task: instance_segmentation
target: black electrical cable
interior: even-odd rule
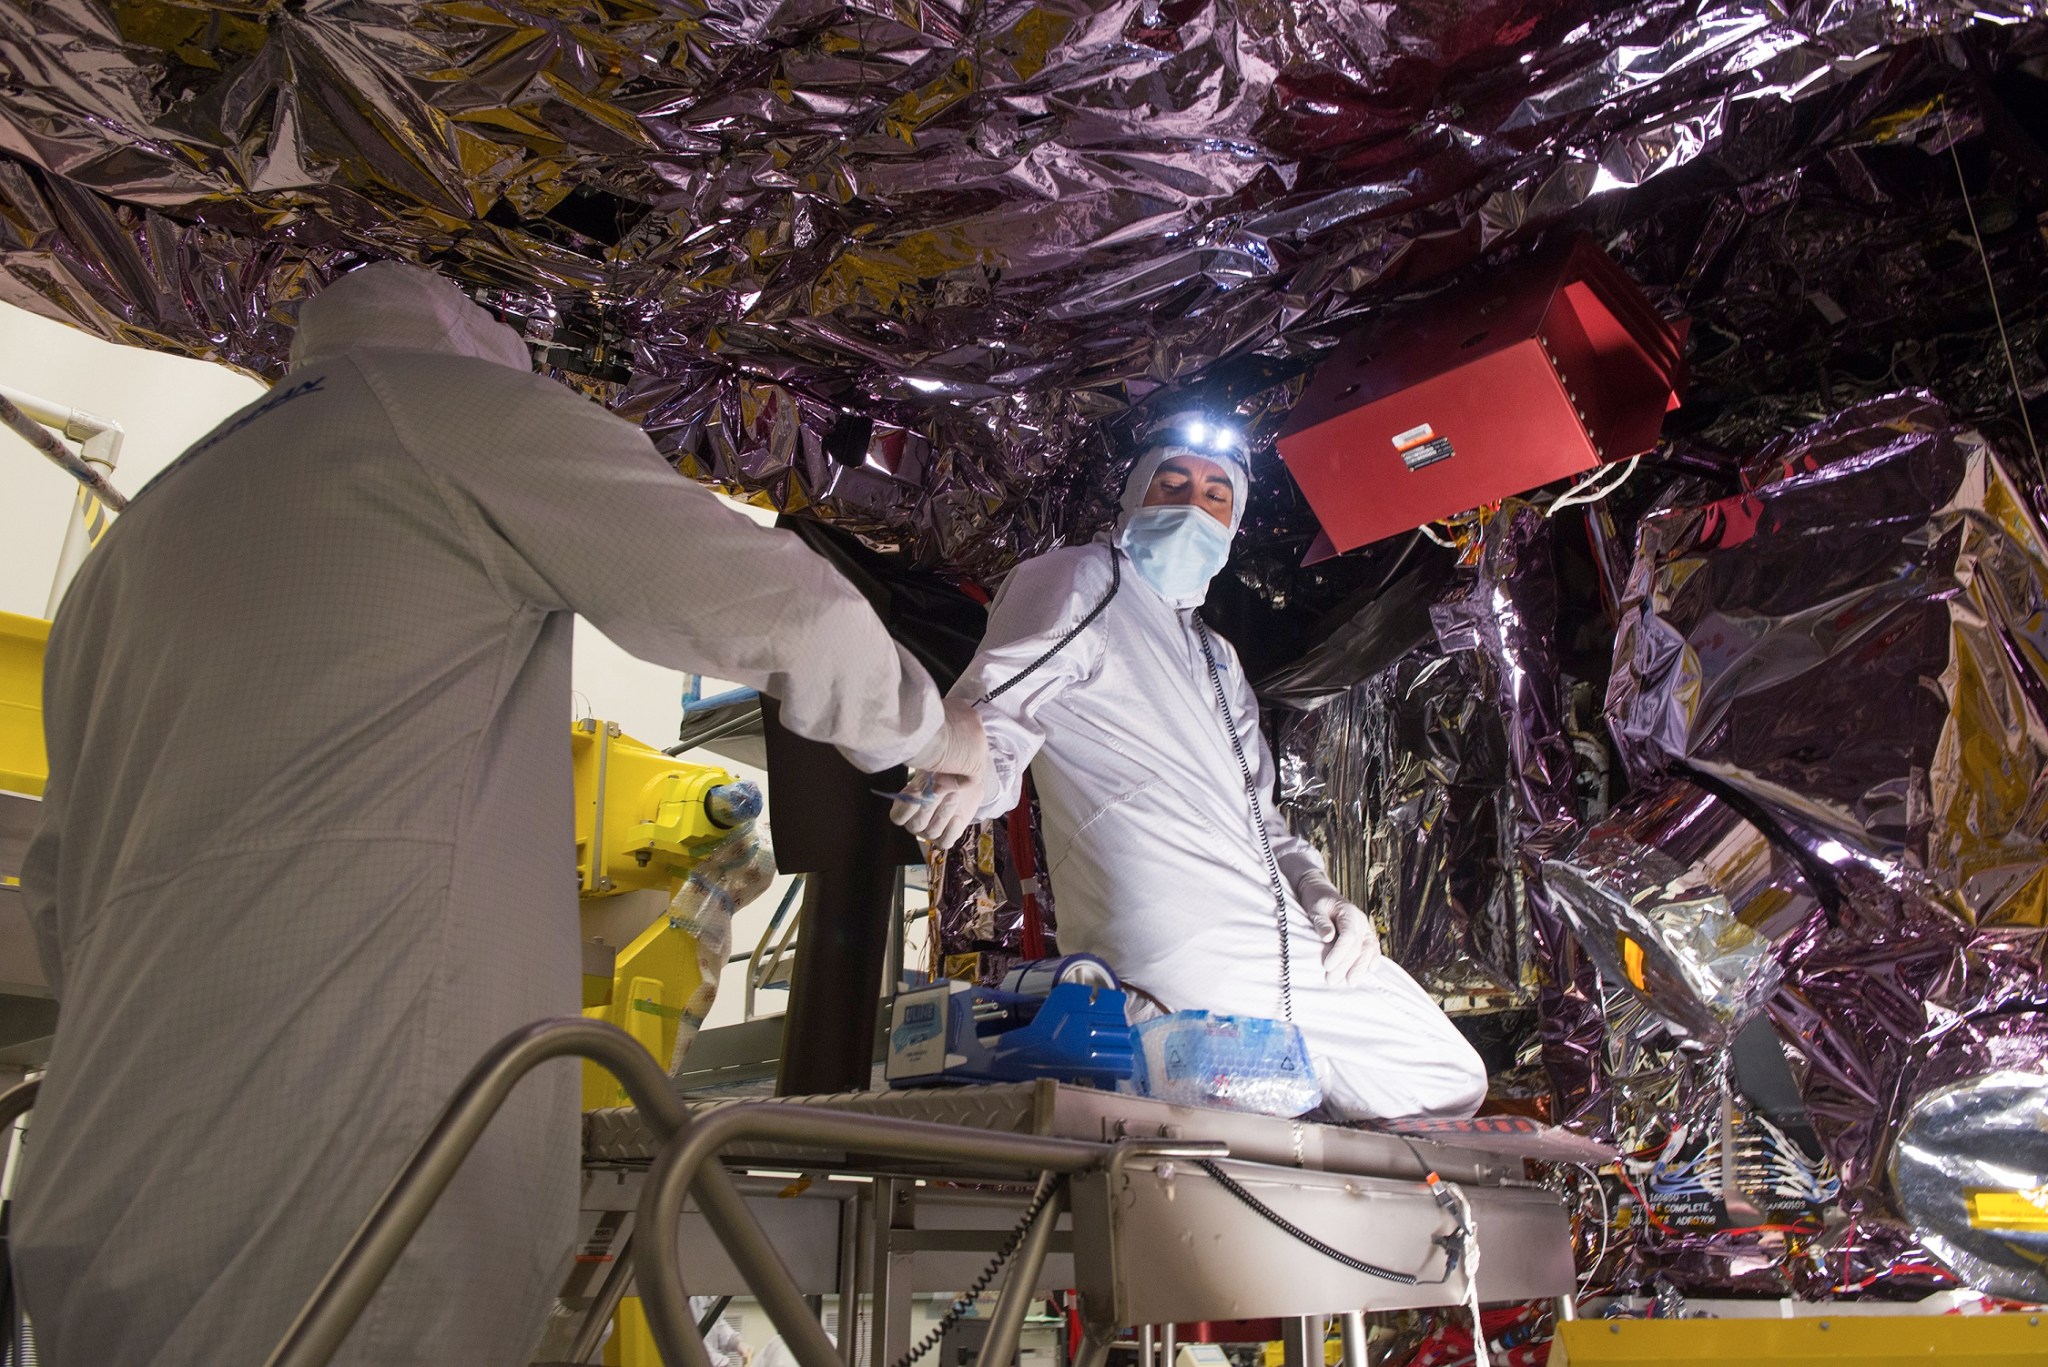
[[[1121,552],[1114,545],[1110,549],[1112,583],[1108,591],[1095,607],[1049,649],[1009,679],[989,691],[975,701],[977,706],[997,698],[1050,661],[1106,610],[1120,588],[1120,568]]]
[[[699,1320],[697,1330],[699,1337],[707,1337],[725,1312],[734,1298],[729,1295],[716,1298]]]
[[[1798,841],[1757,801],[1724,780],[1683,761],[1669,765],[1670,770],[1721,801],[1765,837],[1767,841],[1789,857],[1821,906],[1830,927],[1838,927],[1844,901],[1839,881],[1831,867]]]
[[[1338,1250],[1290,1221],[1261,1201],[1227,1174],[1215,1160],[1198,1159],[1196,1165],[1219,1184],[1223,1189],[1286,1234],[1326,1257],[1364,1275],[1406,1286],[1437,1285],[1449,1281],[1459,1260],[1448,1247],[1444,1276],[1426,1282],[1414,1275],[1378,1266]],[[1462,1219],[1461,1232],[1456,1238],[1463,1239]]]
[[[892,1367],[910,1367],[939,1344],[947,1333],[963,1318],[1021,1245],[1031,1226],[1062,1185],[1065,1179],[1047,1174],[1018,1224],[1010,1233],[981,1274],[920,1341],[895,1361]]]

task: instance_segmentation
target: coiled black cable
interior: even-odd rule
[[[1120,587],[1120,568],[1121,552],[1114,545],[1110,548],[1112,580],[1109,590],[1090,612],[1040,656],[1011,677],[976,700],[976,707],[1000,696],[1050,661],[1103,613],[1115,597]]]
[[[963,1318],[1021,1245],[1031,1226],[1066,1180],[1049,1173],[1043,1177],[1019,1224],[1013,1229],[980,1275],[922,1339],[893,1363],[892,1367],[910,1367],[939,1344],[947,1333]]]
[[[1283,1019],[1290,1024],[1294,1022],[1291,983],[1291,953],[1288,910],[1285,885],[1272,845],[1257,787],[1230,709],[1227,695],[1211,644],[1206,625],[1197,614],[1193,620],[1226,731],[1244,783],[1254,827],[1268,868],[1275,899],[1275,912],[1280,951],[1279,970],[1280,1001]]]

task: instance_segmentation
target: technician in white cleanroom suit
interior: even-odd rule
[[[1016,566],[994,601],[983,645],[950,696],[978,702],[990,742],[992,775],[984,799],[941,781],[927,808],[899,803],[895,815],[914,830],[947,820],[950,807],[973,804],[982,820],[1014,807],[1027,765],[1035,777],[1062,950],[1100,955],[1152,1011],[1190,1009],[1280,1019],[1290,1014],[1303,1032],[1332,1111],[1345,1118],[1469,1115],[1485,1095],[1484,1065],[1432,1001],[1399,966],[1380,956],[1370,917],[1337,894],[1315,849],[1289,832],[1272,804],[1275,771],[1254,695],[1232,648],[1195,616],[1242,517],[1247,482],[1239,439],[1229,430],[1185,414],[1169,421],[1129,475],[1117,524],[1091,544],[1058,549]],[[1034,671],[1026,672],[1112,593],[1112,554],[1119,555],[1120,584],[1100,615]],[[1292,982],[1283,994],[1279,921],[1284,914]],[[1218,705],[1226,698],[1242,757]]]
[[[45,971],[62,1007],[13,1222],[12,1250],[44,1362],[64,1367],[254,1367],[263,1360],[468,1069],[503,1035],[538,1018],[576,1015],[580,1001],[568,733],[572,612],[645,659],[755,685],[782,700],[785,723],[873,770],[912,758],[971,774],[986,761],[977,723],[948,706],[852,587],[790,534],[762,529],[669,468],[640,431],[532,370],[525,344],[447,283],[408,266],[371,265],[304,305],[288,377],[195,446],[132,502],[69,588],[49,641],[46,692],[50,781],[21,882]],[[578,1183],[578,1063],[560,1060],[523,1081],[342,1350],[347,1363],[525,1363],[573,1246]]]

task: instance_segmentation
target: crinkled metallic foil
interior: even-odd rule
[[[1100,425],[1157,392],[1257,358],[1297,366],[1321,352],[1354,314],[1576,217],[1596,225],[1664,298],[1724,280],[1723,253],[1840,246],[1838,223],[1745,237],[1744,225],[1799,203],[1824,156],[1851,194],[1885,190],[1854,158],[1868,147],[1939,149],[1986,126],[1944,104],[1939,43],[1957,34],[2001,43],[2041,11],[2033,0],[1740,0],[1355,6],[1239,0],[925,0],[626,0],[622,3],[52,0],[0,8],[0,297],[113,338],[277,373],[297,302],[358,258],[396,256],[432,263],[520,324],[550,367],[640,421],[686,472],[911,547],[923,560],[986,576],[1069,533]],[[1904,224],[1866,287],[1886,295],[1858,326],[1898,314],[1926,233],[1895,205],[1870,218]],[[1770,258],[1740,276],[1735,301],[1782,300],[1787,272],[1849,310],[1862,303],[1809,262]],[[1630,194],[1705,165],[1730,184],[1676,215]],[[1986,331],[1973,320],[1950,368],[1982,372]],[[1697,369],[1708,379],[1757,370],[1719,353]],[[841,424],[849,411],[875,423],[864,450]],[[1712,336],[1724,314],[1692,308]]]
[[[1588,830],[1568,851],[1545,862],[1546,887],[1609,984],[1631,986],[1663,1020],[1705,1044],[1719,1046],[1764,1008],[1783,976],[1773,941],[1805,924],[1817,901],[1790,862],[1762,833],[1712,795],[1682,781],[1640,790],[1620,809]]]
[[[1889,1169],[1902,1206],[1943,1260],[1979,1288],[2025,1302],[2048,1301],[2048,1093],[2037,1059],[2026,1070],[1996,1071],[1939,1088],[1921,1097],[1907,1114]]]
[[[1526,940],[1504,778],[1505,748],[1500,722],[1472,670],[1431,641],[1417,644],[1396,662],[1289,724],[1281,745],[1281,800],[1295,829],[1322,849],[1338,887],[1382,922],[1384,950],[1440,999],[1466,998],[1506,1005],[1526,999]]]
[[[975,825],[950,849],[932,852],[930,866],[934,928],[931,969],[935,976],[969,979],[996,987],[1010,968],[1027,961],[1024,892],[1008,841],[1008,823],[1019,818],[1015,812]],[[1038,903],[1047,956],[1057,957],[1056,922],[1051,891],[1041,872],[1029,888]],[[1044,870],[1045,858],[1035,802],[1028,807],[1036,869]]]
[[[1682,499],[1642,518],[1608,698],[1613,734],[1640,782],[1683,764],[1717,779],[1783,822],[1779,836],[1828,866],[1837,904],[1798,919],[1795,905],[1767,919],[1783,979],[1767,1010],[1794,1063],[1810,1120],[1842,1176],[1846,1208],[1880,1224],[1905,1194],[1882,1185],[1902,1127],[1929,1096],[2006,1068],[2039,1071],[2048,1059],[2048,978],[2043,971],[2042,880],[2048,849],[2048,546],[2021,486],[1986,442],[1922,393],[1869,400],[1766,447],[1743,471],[1743,492],[1717,499]],[[1945,1228],[1930,1218],[1918,1232],[1941,1248]],[[1688,848],[1668,832],[1655,839],[1668,855]]]
[[[1526,910],[1527,952],[1536,984],[1542,1060],[1554,1091],[1554,1119],[1611,1134],[1611,1122],[1603,1115],[1615,1099],[1603,1093],[1598,1056],[1605,1033],[1597,970],[1569,929],[1546,884],[1544,862],[1575,839],[1586,812],[1574,782],[1580,765],[1567,721],[1552,520],[1534,504],[1510,499],[1482,525],[1475,578],[1463,596],[1439,603],[1431,610],[1441,645],[1471,650],[1490,680],[1488,693],[1506,735],[1508,809],[1513,821],[1514,869]]]
[[[1977,433],[1957,426],[1929,396],[1910,394],[1864,403],[1764,450],[1745,474],[1746,493],[1654,513],[1643,520],[1615,655],[1608,711],[1614,736],[1638,778],[1680,762],[1710,773],[1834,842],[1819,852],[1833,864],[1863,857],[1919,877],[1964,914],[1991,924],[2048,925],[2048,542],[2021,489]]]

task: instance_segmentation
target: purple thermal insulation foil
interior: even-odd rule
[[[1736,434],[1780,426],[1813,387],[1857,386],[1894,337],[1912,341],[1907,366],[1955,375],[1987,407],[1994,343],[1948,236],[1959,207],[1941,153],[1990,126],[1970,63],[2023,73],[2038,54],[2039,0],[1597,0],[1358,5],[1306,0],[1062,0],[992,5],[756,0],[564,5],[50,0],[0,8],[0,298],[113,339],[279,374],[298,302],[364,258],[413,259],[458,280],[526,336],[542,364],[641,424],[686,474],[842,524],[984,580],[1069,533],[1101,463],[1101,425],[1225,365],[1285,385],[1369,309],[1529,248],[1565,221],[1594,230],[1664,312],[1696,318],[1696,373]],[[2041,324],[2030,231],[1982,209],[2022,355]],[[867,421],[865,449],[830,440],[850,412]],[[1855,341],[1855,368],[1831,361],[1844,337]]]

